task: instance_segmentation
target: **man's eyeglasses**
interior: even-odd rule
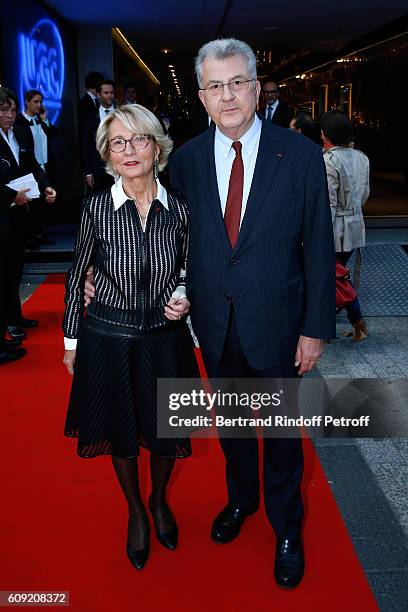
[[[17,109],[13,109],[9,107],[0,107],[0,113],[1,115],[5,115],[9,114],[14,115],[17,113]]]
[[[108,143],[109,150],[116,153],[120,153],[125,151],[128,141],[133,149],[138,150],[144,149],[149,145],[150,140],[154,139],[154,136],[147,134],[139,134],[133,136],[129,139],[125,139],[119,137],[111,139]]]
[[[206,91],[209,95],[214,97],[218,96],[222,94],[226,85],[232,94],[242,93],[248,90],[249,84],[256,80],[254,79],[245,80],[239,79],[235,79],[225,83],[213,83],[205,88],[200,88],[201,91]]]

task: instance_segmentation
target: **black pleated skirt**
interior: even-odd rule
[[[192,453],[189,439],[157,438],[157,378],[195,378],[199,375],[194,353],[194,346],[186,321],[175,322],[159,328],[141,331],[105,323],[88,316],[83,322],[78,340],[72,387],[65,425],[65,436],[78,438],[77,452],[80,457],[91,457],[108,454],[123,458],[137,457],[141,446],[160,456],[171,458],[186,457]]]

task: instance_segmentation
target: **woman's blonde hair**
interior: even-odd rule
[[[136,134],[150,134],[154,137],[160,148],[159,160],[158,167],[159,171],[163,170],[167,164],[173,145],[171,138],[164,133],[162,126],[156,116],[148,109],[138,104],[127,104],[119,107],[107,115],[100,123],[96,135],[96,147],[101,157],[106,163],[106,172],[114,177],[115,173],[110,159],[109,140],[109,131],[110,125],[114,119],[118,119],[127,128]]]

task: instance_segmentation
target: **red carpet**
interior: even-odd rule
[[[24,308],[25,316],[40,319],[40,327],[30,332],[26,345],[29,354],[21,362],[0,368],[2,432],[1,463],[2,501],[0,505],[0,590],[25,590],[70,591],[70,608],[76,612],[133,612],[137,610],[159,612],[191,611],[232,612],[288,612],[304,610],[316,612],[368,612],[378,609],[311,443],[305,443],[306,458],[305,495],[307,516],[305,534],[307,562],[304,580],[295,591],[283,591],[273,583],[274,538],[262,509],[245,524],[240,538],[227,546],[216,545],[208,538],[212,518],[224,504],[224,463],[216,440],[195,440],[193,459],[179,460],[170,496],[180,529],[180,548],[173,553],[161,547],[153,536],[151,556],[146,568],[139,573],[131,567],[125,555],[126,510],[108,458],[78,459],[74,441],[63,437],[63,425],[71,380],[62,363],[63,349],[60,325],[63,308],[63,279],[54,275],[33,295]],[[147,456],[144,452],[141,469],[144,488],[147,480]]]

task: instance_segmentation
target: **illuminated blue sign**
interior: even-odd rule
[[[33,28],[28,36],[24,34],[19,34],[20,84],[20,99],[21,107],[24,108],[24,93],[30,89],[38,89],[43,95],[50,122],[55,123],[61,110],[65,68],[64,51],[60,34],[58,29],[54,22],[48,19],[41,19]]]

